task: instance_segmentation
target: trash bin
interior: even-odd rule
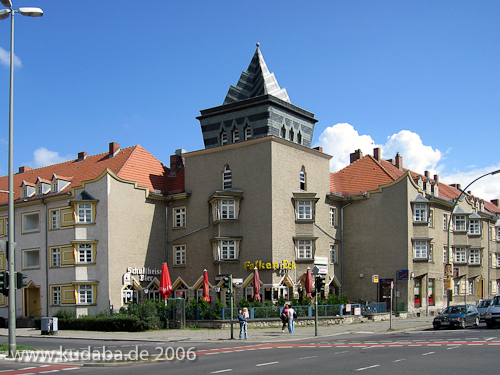
[[[57,334],[58,330],[58,318],[56,317],[42,317],[41,320],[41,334],[44,335],[53,335]]]

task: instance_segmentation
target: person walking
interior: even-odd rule
[[[289,304],[285,304],[285,306],[282,311],[282,313],[280,317],[282,321],[282,333],[286,332],[285,331],[286,326],[288,322],[288,314]]]
[[[240,331],[239,338],[241,341],[244,333],[245,340],[246,339],[248,339],[247,328],[247,319],[244,317],[242,309],[238,309],[238,313],[237,316],[239,321],[240,327]]]
[[[295,311],[289,304],[289,308],[287,312],[288,318],[288,325],[289,333],[292,334],[294,333],[295,329]]]

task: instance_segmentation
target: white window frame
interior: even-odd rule
[[[427,222],[428,212],[428,205],[426,204],[416,203],[413,208],[414,210],[414,222]]]
[[[428,250],[429,245],[428,241],[422,240],[416,240],[413,245],[414,249],[414,259],[419,260],[427,260],[428,258],[428,254],[429,248]]]
[[[232,172],[229,166],[227,164],[224,168],[222,175],[222,186],[223,190],[227,190],[232,189]]]
[[[314,253],[314,241],[311,239],[297,239],[296,241],[297,253],[297,259],[303,260],[304,259],[313,259]]]
[[[250,126],[248,125],[246,125],[245,128],[245,140],[247,140],[251,139],[252,135],[252,130]]]
[[[221,145],[226,145],[228,142],[228,138],[226,129],[225,131],[224,129],[221,133],[221,139],[220,137],[221,143]]]
[[[60,229],[61,227],[61,210],[59,209],[55,209],[50,211],[51,212],[50,217],[51,222],[50,225],[51,225],[51,229]]]
[[[89,203],[78,203],[77,206],[77,217],[78,223],[92,223],[93,221],[93,204]]]
[[[430,228],[434,228],[434,209],[430,209],[429,212],[428,220],[428,224]]]
[[[174,266],[182,266],[186,265],[186,246],[187,245],[184,244],[180,245],[175,245],[173,246],[174,260]]]
[[[39,212],[29,212],[31,213],[26,213],[22,214],[22,233],[30,233],[39,232],[40,228],[40,216]]]
[[[434,245],[433,243],[429,243],[428,248],[428,258],[429,262],[433,262],[434,260]]]
[[[443,230],[446,231],[448,230],[448,216],[447,214],[443,214]]]
[[[236,219],[236,201],[233,199],[224,199],[220,200],[220,219],[225,220],[232,220]]]
[[[304,168],[302,168],[299,174],[299,180],[300,190],[305,191],[306,189],[306,176]]]
[[[469,252],[469,265],[481,265],[481,253],[480,249],[470,249]]]
[[[337,208],[333,206],[331,206],[329,207],[329,211],[330,217],[329,215],[330,226],[334,227],[336,226]]]
[[[466,280],[468,281],[467,289],[468,289],[467,291],[469,295],[473,295],[474,293],[474,283],[475,279],[470,279]]]
[[[456,215],[453,217],[454,221],[454,230],[458,232],[465,232],[467,231],[467,227],[466,223],[467,223],[466,215]]]
[[[51,248],[50,252],[51,256],[51,267],[61,267],[61,253],[62,255],[61,248],[59,247],[53,247],[55,248]]]
[[[240,139],[239,134],[239,130],[235,127],[232,132],[233,143],[235,143],[239,142]]]
[[[495,227],[496,237],[496,241],[499,242],[500,242],[500,225],[499,227]]]
[[[25,269],[36,269],[40,268],[40,250],[38,249],[30,249],[28,250],[23,250],[22,253],[23,257],[23,261],[22,268]]]
[[[79,284],[78,287],[78,295],[79,299],[78,304],[93,304],[94,302],[94,286],[91,284]]]
[[[330,263],[333,264],[337,264],[337,245],[335,244],[330,244]]]
[[[465,247],[455,247],[454,249],[453,247],[454,263],[466,264],[467,262],[467,251]]]
[[[220,259],[224,261],[229,260],[237,260],[237,241],[233,240],[221,240],[220,243]]]
[[[94,245],[90,243],[78,243],[77,246],[77,263],[82,264],[90,263],[94,263]]]
[[[496,268],[500,268],[500,253],[497,253],[495,254],[496,258]]]
[[[472,235],[481,235],[481,220],[477,219],[470,219],[469,222],[469,234]]]
[[[186,207],[184,206],[182,207],[177,207],[173,208],[173,228],[185,228],[186,226]]]
[[[297,199],[296,202],[296,214],[297,220],[313,220],[314,203],[312,200],[304,199]]]
[[[52,294],[52,305],[56,306],[60,306],[62,303],[62,294],[61,287],[59,286],[54,286],[51,288]]]

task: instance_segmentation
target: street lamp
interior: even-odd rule
[[[458,189],[460,192],[459,196],[455,200],[454,204],[451,210],[450,218],[448,222],[447,235],[447,247],[446,266],[449,267],[447,271],[448,271],[447,279],[449,288],[451,280],[450,270],[452,272],[450,260],[451,258],[450,254],[451,252],[450,245],[450,233],[451,223],[453,219],[453,214],[456,207],[463,194],[466,194],[467,189],[475,182],[480,179],[487,176],[496,174],[500,173],[500,168],[499,170],[493,171],[480,176],[467,185],[464,189]],[[447,306],[451,305],[450,304],[452,294],[452,290],[448,288],[447,293]]]
[[[10,292],[8,299],[8,321],[9,343],[9,355],[14,356],[16,352],[16,336],[15,332],[16,324],[15,281],[14,224],[14,188],[13,165],[13,90],[14,68],[13,60],[14,56],[14,14],[19,13],[22,15],[30,17],[39,17],[43,16],[43,12],[40,8],[28,7],[24,7],[14,10],[11,0],[0,0],[3,5],[9,9],[0,9],[0,20],[7,18],[10,14],[11,20],[10,73],[9,115],[9,136],[8,177],[8,244],[7,249]]]

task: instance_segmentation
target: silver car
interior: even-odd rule
[[[491,303],[491,299],[484,299],[486,300],[482,300],[478,303],[477,307],[481,321],[484,321],[485,315],[486,312]]]

